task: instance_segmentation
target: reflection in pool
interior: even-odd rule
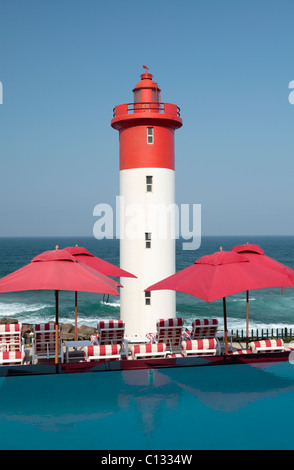
[[[142,449],[178,449],[294,449],[292,426],[294,414],[294,366],[287,362],[270,365],[235,365],[208,367],[191,367],[172,369],[101,372],[97,373],[0,378],[0,449],[101,449],[105,450]],[[276,433],[275,428],[284,431]],[[21,436],[17,441],[14,436]]]

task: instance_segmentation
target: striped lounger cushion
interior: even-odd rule
[[[55,350],[55,331],[56,323],[43,323],[41,324],[34,324],[34,331],[35,335],[34,339],[35,347],[35,352],[38,353],[45,351],[54,352]],[[62,326],[58,324],[59,328],[58,327],[59,335],[62,330]],[[62,340],[59,336],[59,342]]]
[[[2,351],[4,352],[0,352],[0,363],[1,365],[8,364],[22,364],[24,361],[25,354],[21,351]]]
[[[168,358],[172,358],[185,357],[183,353],[176,353],[174,354],[168,354],[167,356]]]
[[[2,324],[0,327],[0,351],[6,351],[4,350],[15,351],[20,351],[22,343],[21,333],[22,329],[22,324]]]
[[[243,349],[245,350],[240,349],[240,350],[233,351],[229,351],[228,354],[233,355],[251,354],[253,352],[249,349],[250,350],[247,350]]]
[[[43,333],[50,332],[55,332],[56,323],[42,323],[40,324],[35,324],[34,326],[34,330],[37,332],[45,332]],[[62,329],[62,327],[60,323],[58,326],[60,332]]]
[[[114,343],[115,344],[119,343],[121,344],[124,338],[124,334],[125,326],[124,322],[121,320],[104,320],[98,322],[97,326],[98,334],[93,336],[93,344],[110,344]]]
[[[285,350],[284,345],[284,343],[282,339],[275,339],[271,340],[268,340],[254,341],[248,344],[252,353],[265,352],[270,352],[283,351]]]
[[[21,333],[22,328],[22,324],[0,324],[0,333]]]
[[[153,343],[167,343],[171,342],[174,348],[180,346],[182,338],[181,339],[183,325],[184,323],[182,318],[173,318],[169,319],[161,319],[156,323],[157,333],[149,333],[145,336]]]
[[[208,339],[204,339],[183,341],[182,346],[182,350],[185,356],[189,354],[197,355],[198,356],[216,355],[217,341],[213,338],[206,338]]]
[[[133,345],[131,349],[131,355],[133,359],[146,359],[154,357],[165,357],[166,353],[166,346],[163,342],[159,344],[143,344]]]
[[[99,345],[98,336],[99,335],[91,335],[90,340],[90,341],[92,344],[93,345]]]
[[[197,319],[192,322],[192,326],[191,337],[192,339],[205,338],[214,338],[216,334],[218,327],[218,320],[216,319]]]
[[[123,320],[105,320],[103,321],[99,321],[97,325],[97,329],[105,329],[124,328],[125,325],[124,324]]]
[[[114,345],[87,346],[84,353],[86,361],[95,360],[116,360],[120,359],[120,356],[121,346],[117,344]],[[111,357],[113,356],[118,356],[116,357]]]

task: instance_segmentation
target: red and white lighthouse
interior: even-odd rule
[[[156,321],[160,318],[172,318],[176,316],[176,303],[175,292],[169,291],[143,292],[148,286],[166,277],[175,273],[175,244],[173,211],[175,207],[175,174],[174,131],[182,126],[178,105],[167,103],[161,103],[160,87],[152,80],[152,75],[146,70],[133,90],[134,96],[133,103],[117,105],[114,109],[114,116],[110,125],[119,132],[120,176],[120,267],[132,273],[138,278],[123,278],[123,287],[120,292],[121,308],[120,318],[126,323],[126,335],[144,335],[155,330]]]

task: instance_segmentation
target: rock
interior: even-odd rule
[[[0,324],[17,324],[18,322],[18,320],[14,318],[4,317],[0,319]]]
[[[95,328],[89,327],[85,325],[83,325],[79,328],[78,329],[78,339],[83,340],[89,340],[91,336],[91,335],[95,334],[96,331]]]
[[[72,324],[68,324],[64,323],[63,325],[62,323],[61,338],[65,341],[70,341],[75,339],[74,327]]]
[[[68,323],[61,324],[62,328],[61,333],[61,337],[63,341],[70,341],[75,339],[75,325]],[[89,327],[83,324],[77,331],[78,340],[89,340],[91,336],[97,332],[95,328]],[[22,334],[25,339],[25,343],[28,344],[30,343],[31,339],[30,333],[33,331],[33,324],[22,324]],[[17,324],[18,320],[13,318],[5,317],[0,318],[0,324]],[[54,323],[53,321],[48,323]]]

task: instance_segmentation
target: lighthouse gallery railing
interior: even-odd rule
[[[119,115],[128,114],[150,112],[154,112],[164,114],[168,114],[180,117],[180,109],[177,105],[169,103],[147,102],[140,102],[138,103],[127,103],[116,106],[113,110],[113,117],[118,117]]]

